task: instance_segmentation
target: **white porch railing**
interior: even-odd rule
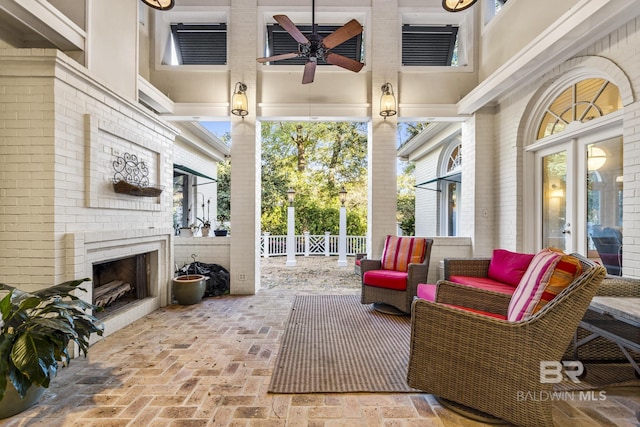
[[[295,236],[295,254],[307,256],[314,255],[334,256],[338,254],[338,243],[339,235],[330,235],[328,231],[323,235],[311,235],[307,233]],[[272,235],[266,232],[261,237],[261,255],[265,257],[286,255],[286,235]],[[367,253],[366,242],[366,236],[346,236],[346,252],[347,256],[363,253]]]

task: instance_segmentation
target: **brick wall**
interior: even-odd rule
[[[134,233],[143,230],[164,230],[171,222],[172,200],[172,158],[175,130],[133,102],[107,89],[104,83],[90,75],[88,71],[56,50],[28,49],[0,49],[0,202],[0,281],[27,289],[37,289],[74,278],[86,271],[74,249],[67,245],[75,240],[67,237],[87,233]],[[150,181],[166,188],[159,197],[139,197],[114,193],[112,182],[114,174],[113,160],[125,151],[134,154],[148,164]],[[162,267],[170,270],[171,261]]]
[[[602,39],[543,76],[521,87],[500,100],[495,117],[496,135],[495,187],[486,191],[496,191],[496,221],[499,225],[496,246],[519,250],[520,243],[527,240],[530,245],[523,250],[532,250],[534,213],[532,209],[533,182],[531,172],[532,155],[525,152],[524,148],[533,141],[531,127],[538,124],[534,109],[541,101],[542,93],[555,81],[563,78],[570,73],[586,78],[591,76],[604,77],[614,82],[620,89],[624,106],[624,114],[621,132],[624,140],[624,202],[623,223],[624,233],[624,255],[623,266],[625,275],[640,276],[640,247],[637,243],[640,237],[639,214],[640,200],[638,196],[640,185],[640,105],[638,101],[640,82],[640,52],[637,48],[640,43],[640,19],[635,19],[606,35]]]

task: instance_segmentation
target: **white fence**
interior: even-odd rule
[[[327,231],[324,235],[311,235],[307,233],[295,236],[295,254],[307,256],[314,255],[322,255],[327,256],[338,255],[338,245],[339,235],[330,235]],[[287,235],[271,235],[265,232],[261,237],[261,255],[264,257],[287,255],[286,249]],[[354,255],[358,253],[367,253],[366,236],[346,236],[346,252],[347,256]]]

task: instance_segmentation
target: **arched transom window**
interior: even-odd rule
[[[459,143],[453,147],[450,152],[448,158],[446,172],[445,174],[448,175],[461,169],[462,161],[462,154],[461,152],[462,144]]]
[[[565,89],[547,108],[539,127],[537,135],[538,139],[563,131],[567,125],[573,122],[583,123],[616,111],[622,108],[620,93],[616,85],[606,80],[599,78],[591,78],[581,81]]]

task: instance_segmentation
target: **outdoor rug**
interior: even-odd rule
[[[362,392],[417,392],[406,384],[410,340],[410,317],[388,315],[377,312],[369,305],[361,305],[359,295],[314,295],[310,296],[296,296],[294,301],[269,387],[269,393],[335,393]]]

